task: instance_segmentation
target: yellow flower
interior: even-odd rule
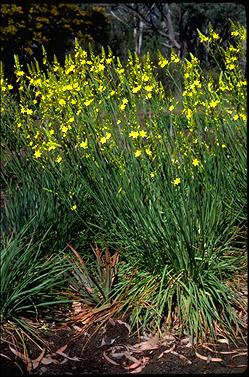
[[[100,72],[103,71],[104,71],[105,67],[103,64],[99,64],[97,68],[99,72],[100,70]]]
[[[77,212],[77,205],[75,203],[71,208],[71,210]]]
[[[219,39],[221,37],[215,32],[214,31],[211,35],[211,36],[214,41]]]
[[[62,157],[60,156],[59,156],[54,160],[59,163],[62,161]]]
[[[69,128],[65,125],[63,125],[61,129],[62,132],[65,133],[67,132]]]
[[[85,149],[87,149],[88,145],[88,141],[86,138],[86,140],[81,142],[80,144],[80,148],[81,147]]]
[[[155,172],[151,172],[150,175],[152,178],[155,177]]]
[[[200,162],[199,161],[199,160],[195,158],[196,159],[193,159],[192,163],[194,166],[198,166]]]
[[[175,105],[171,105],[169,108],[169,111],[173,111],[175,107],[173,106]]]
[[[36,150],[34,154],[34,157],[37,158],[41,157],[41,153],[40,150]]]
[[[233,120],[236,120],[234,121],[238,120],[239,117],[238,114],[236,114],[233,116]]]
[[[22,77],[24,74],[24,72],[20,70],[21,71],[17,71],[16,74],[18,77]]]
[[[238,30],[234,30],[236,31],[231,32],[231,35],[235,37],[239,35],[239,34]]]
[[[229,70],[233,70],[235,67],[236,66],[232,63],[227,66],[227,67]]]
[[[178,63],[180,60],[179,56],[173,51],[175,50],[172,50],[171,57],[171,61],[175,63]]]
[[[141,150],[136,150],[135,153],[135,157],[139,157],[142,153]]]
[[[115,91],[113,90],[110,92],[110,96],[113,96],[115,93]]]
[[[81,90],[80,89],[79,85],[76,81],[76,83],[73,83],[72,87],[73,85],[73,89],[75,89],[77,91]]]
[[[110,64],[112,62],[112,58],[107,58],[106,61],[107,64]]]
[[[209,108],[214,108],[218,105],[220,101],[218,100],[213,100],[211,101],[209,106],[211,107]]]
[[[86,107],[90,106],[90,105],[93,101],[93,99],[92,99],[85,101],[84,104]]]
[[[147,85],[146,84],[145,89],[147,92],[151,92],[153,90],[153,86],[149,85]]]
[[[145,130],[141,130],[139,133],[140,136],[143,137],[147,137],[147,132]]]
[[[133,138],[134,139],[135,139],[139,136],[139,132],[137,131],[131,131],[129,134],[129,136]]]
[[[63,106],[67,103],[66,102],[64,99],[60,99],[59,102],[60,105]]]
[[[139,86],[133,88],[132,91],[134,93],[136,93],[140,91],[141,89],[141,85],[137,85]]]
[[[148,156],[151,156],[152,155],[152,151],[148,148],[146,148],[145,151]]]
[[[171,183],[175,186],[179,185],[181,181],[181,179],[179,178],[175,178],[177,179],[174,179]]]
[[[240,113],[239,116],[239,118],[245,121],[246,121],[247,117],[246,114],[242,113]]]
[[[75,67],[75,65],[71,65],[65,72],[66,75],[73,71],[74,71]]]
[[[163,68],[170,63],[168,61],[166,58],[160,57],[159,57],[159,61],[158,65],[162,68]]]
[[[146,82],[149,81],[149,76],[145,74],[143,74],[141,78],[142,80],[142,81]]]
[[[121,120],[119,118],[117,121],[118,126],[120,123],[121,125]]]
[[[28,109],[27,107],[26,112],[29,116],[30,115],[34,112],[33,111],[32,109]]]

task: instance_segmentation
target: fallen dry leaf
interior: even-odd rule
[[[55,353],[60,354],[62,352],[64,352],[68,345],[67,344],[61,347],[56,351],[55,352]]]
[[[50,355],[48,355],[41,360],[41,364],[46,365],[48,365],[52,363],[57,364],[59,364],[59,361],[50,357]]]
[[[210,352],[214,352],[216,351],[206,345],[204,344],[203,343],[202,347],[210,351]]]
[[[120,365],[107,356],[105,351],[104,350],[103,355],[108,362],[114,365],[120,366]]]
[[[151,359],[148,357],[143,357],[142,362],[143,363],[134,370],[130,371],[131,375],[132,374],[140,373],[144,368],[149,361]]]
[[[16,350],[9,345],[10,350],[18,357],[21,358],[24,362],[26,366],[28,372],[31,372],[33,367],[31,359],[27,356]]]
[[[128,348],[134,352],[141,352],[147,350],[151,350],[159,348],[158,339],[156,338],[152,338],[147,341],[141,342],[136,344],[132,346],[128,346],[130,347]]]
[[[122,366],[126,369],[129,370],[134,369],[141,365],[142,361],[143,360],[139,360],[135,359],[137,360],[132,364],[128,366]]]
[[[74,357],[70,357],[66,354],[62,352],[57,351],[56,353],[64,357],[65,358],[66,358],[73,361],[79,361],[81,360],[77,357],[75,355]]]
[[[224,344],[229,344],[229,340],[225,338],[221,338],[223,339],[218,339],[218,342]]]
[[[164,354],[165,354],[169,353],[173,351],[175,347],[175,343],[171,348],[162,352],[158,357],[159,360]]]
[[[220,354],[225,354],[223,355],[229,354],[233,354],[238,352],[235,350],[231,351],[219,351]]]
[[[214,358],[209,356],[205,356],[200,354],[196,351],[195,353],[197,357],[201,359],[210,362],[208,361],[219,362],[223,361],[223,359],[219,358]]]
[[[34,369],[36,369],[40,364],[40,363],[44,356],[46,351],[46,349],[44,348],[41,353],[36,359],[32,360],[31,360],[33,368]]]
[[[187,361],[187,362],[189,365],[193,363],[188,359],[188,358],[183,355],[182,355],[175,351],[171,351],[171,353],[177,356],[181,359],[185,361]]]
[[[248,352],[241,352],[237,354],[232,356],[232,358],[234,358],[240,356],[247,356]]]

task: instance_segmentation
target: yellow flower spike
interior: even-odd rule
[[[170,182],[175,186],[176,186],[180,184],[181,183],[181,179],[178,177],[176,178],[172,181]]]
[[[200,161],[199,160],[195,158],[196,159],[193,159],[192,163],[194,166],[198,166],[200,163]]]
[[[142,153],[141,150],[136,150],[135,152],[135,156],[136,158],[140,156],[141,156]]]

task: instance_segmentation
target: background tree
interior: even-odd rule
[[[214,31],[220,34],[224,43],[226,43],[229,37],[230,25],[230,20],[239,22],[245,26],[246,22],[246,11],[244,5],[239,3],[166,3],[151,2],[147,3],[125,3],[119,4],[111,3],[102,5],[110,19],[112,37],[110,39],[110,43],[116,47],[117,29],[120,36],[126,34],[126,39],[120,40],[120,54],[125,55],[128,48],[135,50],[138,54],[142,54],[149,48],[152,53],[159,49],[166,54],[173,48],[182,56],[187,56],[190,52],[196,54],[202,59],[205,52],[198,42],[197,33],[197,28],[205,34],[210,23],[212,24]],[[115,39],[112,38],[115,34]]]
[[[49,60],[55,54],[60,62],[63,62],[64,56],[72,49],[75,37],[77,37],[81,45],[86,46],[93,43],[97,49],[98,46],[106,46],[109,41],[109,26],[102,7],[92,6],[88,10],[84,10],[80,4],[71,4],[53,3],[49,4],[24,2],[22,5],[10,4],[1,4],[1,21],[0,25],[1,39],[1,60],[3,61],[5,73],[9,75],[13,71],[14,59],[14,54],[18,54],[21,62],[27,62],[34,57],[39,61],[42,54],[42,50],[41,46],[45,45]]]

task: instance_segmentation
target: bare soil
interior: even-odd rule
[[[28,343],[28,356],[22,358],[23,353],[19,349],[20,355],[15,349],[11,351],[8,344],[3,342],[1,346],[1,370],[4,376],[17,376],[25,374],[44,375],[70,375],[93,374],[119,375],[132,374],[239,374],[246,372],[248,364],[248,354],[247,345],[239,338],[237,348],[222,337],[216,344],[206,343],[199,346],[192,346],[186,336],[181,337],[166,332],[160,339],[149,334],[131,335],[128,323],[111,318],[97,330],[97,323],[85,332],[83,325],[59,326],[52,325],[50,329],[44,333],[44,338],[49,346],[39,349]]]

